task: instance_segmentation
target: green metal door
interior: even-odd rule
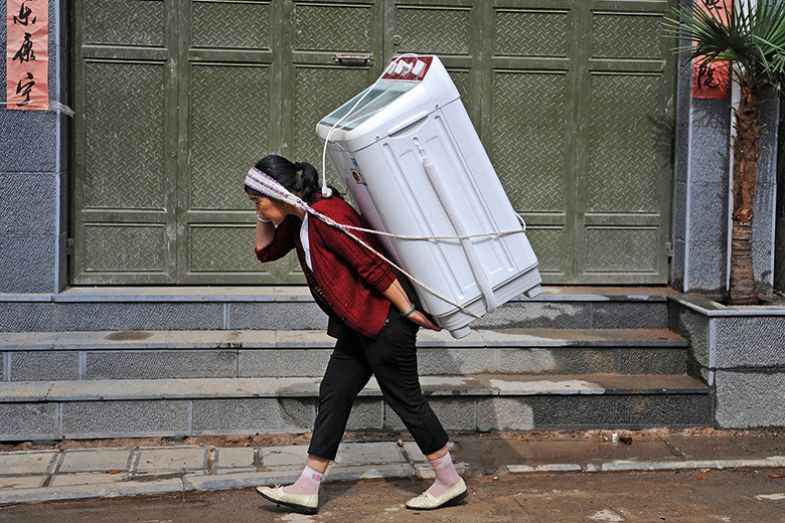
[[[485,141],[514,203],[531,227],[529,235],[542,264],[544,279],[551,283],[665,283],[668,275],[667,243],[670,235],[671,142],[675,69],[669,41],[661,36],[662,15],[675,1],[531,1],[523,2],[497,2],[487,29],[494,39],[490,59],[491,72],[485,79],[485,90],[493,94],[483,107]]]
[[[295,256],[263,267],[253,258],[254,217],[240,184],[245,171],[257,158],[271,151],[319,166],[322,148],[313,131],[316,120],[376,79],[386,57],[396,52],[438,53],[449,68],[514,205],[524,216],[546,283],[661,283],[667,281],[666,243],[669,234],[670,154],[674,63],[658,27],[667,3],[641,0],[633,3],[602,0],[430,1],[77,0],[75,27],[74,239],[72,281],[76,284],[197,284],[302,283]],[[334,63],[334,55],[344,53],[374,57],[370,65]]]

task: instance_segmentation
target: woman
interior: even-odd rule
[[[416,309],[390,265],[343,232],[312,216],[299,207],[270,197],[259,189],[258,177],[269,177],[321,213],[342,224],[369,227],[362,217],[331,188],[335,196],[327,198],[321,194],[316,169],[308,163],[293,163],[281,156],[271,155],[260,160],[246,178],[245,190],[257,208],[256,255],[261,262],[276,261],[294,248],[316,302],[329,316],[331,325],[338,325],[337,342],[320,385],[317,413],[304,470],[295,484],[279,487],[258,487],[257,492],[267,499],[301,513],[314,514],[318,512],[318,493],[322,476],[336,455],[355,398],[373,374],[377,379],[384,398],[402,420],[434,468],[436,479],[427,491],[407,502],[407,508],[425,510],[456,504],[467,496],[466,485],[455,469],[447,446],[448,436],[422,393],[417,372],[416,335],[420,327],[441,330],[423,312]],[[374,235],[357,232],[358,236],[381,253],[381,247]]]

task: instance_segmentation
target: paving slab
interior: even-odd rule
[[[255,469],[254,456],[256,450],[252,447],[223,447],[216,449],[216,458],[215,467],[218,472],[224,469],[239,469],[250,468]]]
[[[142,448],[138,464],[135,471],[136,474],[151,474],[173,472],[181,472],[191,470],[199,470],[206,467],[208,449],[203,447],[183,447]]]
[[[260,449],[262,465],[265,469],[279,467],[302,467],[307,457],[307,446],[303,445],[287,445],[289,446],[266,447]]]
[[[420,450],[418,445],[414,442],[409,441],[403,443],[403,449],[409,461],[413,463],[427,463],[427,459],[424,454]]]
[[[107,473],[89,473],[65,474],[57,473],[52,479],[50,483],[51,487],[73,486],[80,485],[96,485],[126,481],[130,476],[126,473],[111,474]]]
[[[28,475],[43,474],[48,472],[50,464],[52,460],[58,452],[54,451],[33,451],[11,452],[0,453],[0,476],[7,475]]]
[[[339,467],[401,463],[407,463],[400,449],[396,443],[392,442],[378,442],[376,443],[348,443],[340,445],[335,461],[335,465]]]
[[[16,489],[26,489],[37,488],[41,486],[47,477],[46,475],[37,475],[33,476],[6,476],[0,477],[0,489],[7,490]]]
[[[71,449],[64,451],[63,460],[58,470],[58,474],[86,472],[128,471],[130,466],[131,449],[125,448],[99,448],[97,449]]]

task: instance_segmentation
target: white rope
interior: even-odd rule
[[[310,214],[332,227],[342,231],[361,245],[400,271],[412,281],[433,295],[476,319],[482,318],[458,303],[445,296],[421,281],[363,240],[351,232],[352,230],[410,240],[458,240],[462,238],[470,238],[507,235],[522,233],[523,229],[507,231],[474,234],[462,236],[418,236],[402,235],[349,225],[340,223],[314,209],[300,198],[289,191],[282,185],[264,172],[252,167],[246,176],[245,184],[253,190],[289,204]]]
[[[520,215],[517,212],[516,215],[523,225],[524,229],[519,229],[494,232],[478,233],[462,235],[445,235],[441,236],[437,235],[432,236],[408,235],[393,233],[355,226],[346,225],[342,225],[342,228],[350,229],[381,236],[393,237],[398,239],[409,240],[455,240],[459,241],[465,239],[471,239],[485,237],[502,237],[520,233],[526,231],[525,223]]]

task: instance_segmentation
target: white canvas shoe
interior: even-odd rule
[[[406,508],[416,510],[431,510],[456,505],[466,498],[468,494],[467,488],[462,477],[456,484],[440,496],[435,497],[427,491],[420,495],[409,500],[406,504]]]
[[[285,506],[298,513],[309,515],[315,515],[318,511],[318,494],[311,495],[303,494],[289,494],[284,492],[282,486],[272,487],[260,486],[255,489],[257,493],[266,499],[274,503]]]

